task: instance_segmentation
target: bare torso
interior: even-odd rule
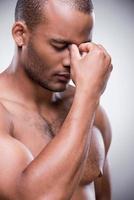
[[[4,88],[4,81],[2,81],[2,87],[0,87],[1,91],[0,99],[0,103],[2,103],[8,111],[11,116],[13,124],[12,135],[15,138],[25,145],[25,146],[32,154],[35,158],[51,140],[55,137],[59,130],[68,112],[71,105],[71,101],[68,97],[70,93],[68,88],[67,94],[63,95],[62,99],[59,99],[54,103],[48,107],[44,106],[42,110],[35,108],[29,107],[25,101],[25,104],[19,103],[22,101],[16,102],[9,94],[7,89],[14,90],[14,88],[7,88],[5,95]],[[91,147],[84,174],[81,180],[80,184],[74,194],[72,200],[95,200],[94,186],[93,181],[99,176],[101,176],[104,163],[105,155],[105,149],[104,145],[103,138],[100,132],[94,126],[93,130],[93,134],[91,143]]]

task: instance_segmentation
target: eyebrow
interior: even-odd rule
[[[55,38],[51,39],[51,43],[52,42],[60,44],[66,44],[71,45],[69,44],[74,44],[74,42],[70,40],[67,40],[59,38],[55,39],[53,39]],[[93,41],[89,39],[89,40],[82,42],[83,43],[89,42]]]

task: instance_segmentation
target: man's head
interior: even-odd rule
[[[44,20],[45,20],[45,9],[46,4],[50,2],[50,0],[18,0],[16,5],[15,14],[15,21],[25,21],[27,25],[30,29],[33,29],[36,25],[40,23]],[[93,5],[91,0],[60,0],[58,1],[62,4],[65,4],[70,6],[70,8],[76,9],[84,13],[90,14],[93,10]],[[47,18],[47,15],[46,16]]]
[[[93,19],[93,6],[91,0],[25,0],[18,0],[15,12],[15,19],[16,23],[13,29],[13,35],[17,45],[21,52],[21,57],[20,62],[29,76],[41,86],[50,90],[55,91],[61,91],[65,90],[68,81],[70,69],[70,62],[69,45],[74,43],[78,45],[84,42],[91,41],[92,37]]]

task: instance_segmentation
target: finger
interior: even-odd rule
[[[110,57],[111,57],[107,50],[100,44],[98,44],[98,47],[104,51],[104,53]]]
[[[103,50],[106,55],[109,55],[106,49],[100,44],[98,44],[98,47],[102,50]]]
[[[87,54],[87,52],[82,52],[82,55],[81,55],[83,59]]]
[[[70,45],[69,50],[70,48],[70,54],[72,62],[73,61],[81,59],[81,56],[78,48],[75,44],[71,44],[73,45]]]
[[[98,46],[94,43],[88,42],[87,43],[83,43],[79,45],[79,48],[80,52],[87,52],[87,53],[94,48]]]
[[[108,64],[111,65],[112,60],[110,55],[106,49],[100,44],[98,44],[98,47],[103,50],[103,51],[106,56]]]

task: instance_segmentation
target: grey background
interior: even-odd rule
[[[101,100],[102,105],[104,106],[109,116],[112,125],[113,133],[112,145],[109,154],[112,176],[113,196],[113,200],[134,200],[134,157],[133,153],[134,139],[134,108],[133,104],[134,100],[134,35],[134,1],[130,0],[93,0],[96,14],[96,23],[94,33],[94,42],[103,44],[110,53],[112,55],[114,68],[113,72],[106,91]],[[0,71],[4,70],[10,62],[13,55],[14,45],[11,34],[11,29],[13,20],[14,10],[16,0],[0,0]]]

